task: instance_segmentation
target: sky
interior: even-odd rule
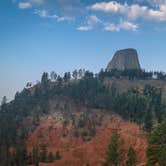
[[[111,59],[116,50],[127,48],[133,48],[137,49],[141,65],[141,67],[147,70],[159,70],[166,71],[166,0],[118,0],[114,1],[110,0],[0,0],[0,88],[0,101],[3,96],[7,96],[8,100],[12,99],[17,91],[21,91],[25,86],[27,82],[34,82],[40,79],[43,72],[49,72],[54,71],[59,74],[76,69],[83,68],[90,70],[97,73],[101,68],[105,68],[107,64]]]

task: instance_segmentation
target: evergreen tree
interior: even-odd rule
[[[109,145],[108,144],[107,156],[106,161],[106,165],[111,166],[117,166],[122,163],[124,156],[124,152],[122,146],[123,148],[123,141],[120,137],[120,135],[119,135],[117,130],[115,130],[112,134]]]
[[[37,146],[33,148],[32,153],[33,157],[32,155],[33,159],[33,162],[34,166],[39,166],[39,150]]]
[[[57,77],[57,81],[59,86],[61,85],[63,80],[59,74]]]
[[[44,85],[47,85],[48,81],[49,81],[48,74],[47,72],[44,72],[41,79],[41,83]]]
[[[78,71],[76,70],[74,70],[72,74],[73,78],[76,79],[78,78]]]
[[[26,150],[23,146],[22,148],[21,145],[17,145],[15,153],[13,154],[14,162],[13,161],[14,165],[15,166],[27,166],[26,162],[26,158],[27,154]]]
[[[42,145],[41,149],[40,158],[41,163],[42,162],[46,162],[47,156],[47,149],[45,145]]]
[[[5,95],[2,99],[1,104],[1,106],[5,105],[7,102],[7,97]]]
[[[79,68],[78,73],[79,78],[82,78],[84,73],[83,74],[83,70],[81,68],[80,70]]]
[[[145,122],[144,127],[147,132],[150,132],[152,130],[153,124],[152,119],[152,115],[150,111],[148,110],[146,113],[145,117],[145,121],[144,124]]]
[[[52,81],[56,81],[57,77],[57,74],[53,71],[50,73],[50,77]]]
[[[92,73],[94,72],[86,71],[84,75],[84,79],[89,79],[93,78],[94,74]]]
[[[64,76],[63,78],[64,82],[68,82],[71,78],[71,76],[70,72],[66,72],[65,71]]]
[[[55,158],[55,160],[60,160],[61,159],[60,152],[58,151],[56,151]]]
[[[48,162],[53,162],[54,161],[54,157],[52,152],[49,152],[48,157]]]
[[[166,166],[166,120],[163,121],[163,122],[153,129],[151,134],[149,136],[148,142],[149,144],[147,150],[147,158],[148,158],[147,162],[147,166],[155,166],[156,164],[160,166]]]
[[[128,151],[127,157],[128,155],[128,160],[126,162],[126,166],[136,166],[137,158],[136,153],[132,146],[131,146]]]

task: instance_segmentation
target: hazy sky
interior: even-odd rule
[[[96,72],[105,67],[112,57],[116,50],[131,47],[135,47],[138,51],[139,57],[142,68],[149,70],[161,70],[166,71],[166,0],[123,0],[119,1],[103,0],[0,0],[0,74],[1,78],[0,83],[0,98],[5,95],[10,99],[14,96],[15,92],[22,89],[28,81],[33,81],[40,80],[42,72],[47,71],[49,72],[53,70],[60,74],[66,71],[71,71],[76,68],[85,68]]]

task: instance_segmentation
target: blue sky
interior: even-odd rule
[[[26,82],[40,80],[42,72],[47,71],[49,72],[53,70],[61,74],[66,71],[71,71],[80,68],[85,68],[96,72],[105,67],[112,57],[115,51],[119,49],[128,48],[132,47],[137,49],[139,56],[141,66],[147,70],[159,70],[166,71],[166,45],[166,0],[121,0],[117,1],[105,0],[0,0],[0,74],[1,78],[0,83],[0,98],[5,95],[10,99],[14,96],[15,92],[22,90]]]

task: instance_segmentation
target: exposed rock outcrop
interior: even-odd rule
[[[132,48],[128,48],[130,49],[125,49],[117,51],[114,55],[112,60],[109,63],[106,69],[108,71],[109,71],[113,69],[121,70],[130,69],[141,69],[140,64],[138,59],[138,55],[136,50]]]

